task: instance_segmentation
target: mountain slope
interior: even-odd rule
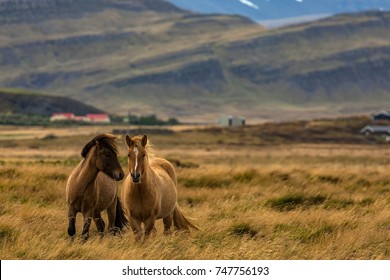
[[[32,114],[36,115],[49,116],[53,113],[58,112],[72,112],[78,115],[84,115],[90,113],[102,113],[103,111],[74,100],[64,97],[55,97],[32,92],[20,90],[8,89],[0,89],[0,114]]]
[[[245,115],[249,118],[288,119],[292,117],[306,117],[363,112],[379,108],[390,100],[389,86],[390,39],[388,35],[390,24],[390,12],[374,12],[339,16],[310,23],[268,31],[248,19],[238,16],[193,14],[180,10],[165,2],[157,0],[140,1],[132,0],[115,0],[83,1],[82,11],[78,10],[78,0],[33,0],[37,7],[32,14],[26,15],[15,5],[14,16],[19,14],[20,20],[5,22],[0,30],[0,84],[9,87],[24,87],[62,96],[68,96],[114,113],[153,114],[164,117],[177,117],[181,119],[214,120],[222,113]],[[51,9],[51,3],[67,8]],[[0,5],[0,14],[8,15]],[[45,13],[52,13],[45,18]],[[72,9],[79,12],[70,13]]]
[[[195,1],[187,0],[167,0],[170,2],[184,9],[202,13],[238,14],[250,18],[254,21],[269,24],[277,24],[274,20],[278,20],[283,23],[286,19],[296,18],[296,21],[306,21],[318,17],[327,16],[343,13],[353,13],[373,10],[377,11],[382,10],[390,10],[390,1],[384,0],[295,0],[232,0],[228,1],[222,0],[199,0]]]

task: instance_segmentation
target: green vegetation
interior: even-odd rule
[[[52,122],[50,122],[50,116],[31,114],[0,114],[0,125],[6,125],[29,126],[36,126],[57,127],[88,126],[99,125],[103,124],[97,124],[85,122],[81,122],[72,120],[67,120]],[[123,124],[122,122],[118,124]]]
[[[326,197],[320,195],[305,197],[304,195],[300,194],[296,194],[292,195],[288,195],[277,198],[271,199],[266,202],[266,206],[267,205],[276,210],[281,211],[288,211],[293,210],[299,207],[308,207],[321,204],[326,200]]]
[[[175,125],[179,124],[179,121],[175,118],[169,118],[169,119],[165,121],[158,118],[157,117],[157,116],[153,114],[151,115],[141,116],[129,115],[126,119],[128,124],[133,125]]]
[[[50,124],[49,117],[45,116],[38,115],[20,114],[0,114],[0,124],[4,125],[8,125],[39,126],[47,126]]]
[[[246,235],[250,237],[254,237],[258,232],[257,230],[253,229],[254,228],[250,225],[246,223],[240,223],[242,224],[237,224],[232,226],[229,230],[232,233],[239,236],[243,236]]]

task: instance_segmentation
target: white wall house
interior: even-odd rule
[[[245,126],[245,118],[236,116],[228,115],[224,115],[219,118],[219,125],[223,126],[227,126],[231,127],[236,126]]]

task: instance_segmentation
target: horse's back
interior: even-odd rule
[[[155,158],[153,161],[152,165],[157,168],[159,168],[166,172],[173,183],[176,188],[177,182],[176,173],[174,167],[168,160],[161,158]]]

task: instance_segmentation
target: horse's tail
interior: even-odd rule
[[[198,227],[193,224],[185,217],[178,204],[176,202],[176,205],[173,214],[173,220],[174,226],[176,230],[188,230],[191,228],[195,229],[196,230],[200,230]]]
[[[125,212],[123,208],[123,205],[119,197],[117,197],[116,211],[115,226],[121,230],[125,227],[127,227],[129,226],[129,222],[125,214]]]

